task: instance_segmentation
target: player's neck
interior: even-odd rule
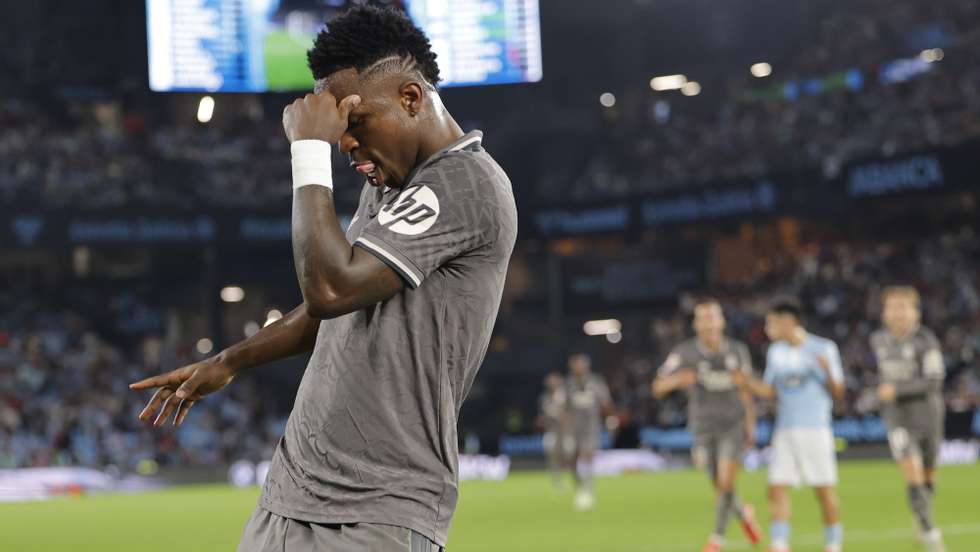
[[[447,148],[462,137],[464,133],[461,128],[446,110],[442,109],[432,116],[432,123],[431,128],[427,130],[421,138],[416,165],[424,162],[437,152]]]
[[[888,328],[889,333],[891,334],[893,338],[899,341],[905,340],[909,337],[914,334],[918,326],[914,325],[907,328]]]
[[[714,353],[719,352],[721,348],[722,338],[721,336],[706,336],[704,337],[698,336],[698,340],[701,345],[705,348]]]
[[[792,331],[788,337],[787,340],[792,346],[796,347],[802,344],[806,337],[807,333],[804,327],[799,326]]]

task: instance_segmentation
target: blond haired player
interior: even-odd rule
[[[881,413],[887,426],[889,445],[906,483],[909,503],[922,539],[930,552],[936,552],[944,549],[942,537],[933,520],[932,504],[939,447],[943,438],[944,420],[944,404],[942,391],[945,374],[945,367],[938,340],[930,330],[922,326],[919,294],[914,288],[906,286],[887,287],[882,294],[882,321],[885,327],[872,334],[870,343],[877,362],[880,381],[877,391]]]

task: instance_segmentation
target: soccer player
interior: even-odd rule
[[[772,518],[770,552],[788,552],[790,537],[790,500],[789,487],[804,484],[814,488],[823,514],[826,552],[841,552],[843,532],[839,517],[839,502],[837,492],[837,468],[833,433],[831,428],[833,400],[842,398],[844,393],[843,373],[838,347],[830,340],[807,333],[801,322],[801,308],[795,300],[785,299],[774,302],[766,315],[765,330],[772,343],[768,350],[763,380],[736,375],[737,383],[763,398],[777,400],[777,412],[772,442],[769,472],[769,499]]]
[[[726,323],[721,305],[715,299],[702,299],[694,305],[693,327],[697,336],[677,345],[667,357],[652,385],[654,396],[659,399],[674,391],[688,391],[688,426],[694,437],[693,457],[696,465],[708,473],[716,492],[714,529],[703,552],[717,552],[721,550],[731,513],[736,515],[748,540],[753,544],[759,544],[761,534],[751,505],[741,503],[735,495],[735,481],[744,447],[753,445],[755,438],[755,409],[751,394],[735,385],[731,374],[738,371],[749,377],[752,373],[751,359],[747,345],[723,334]]]
[[[554,484],[557,489],[562,487],[561,479],[565,463],[565,457],[564,453],[567,394],[564,378],[558,372],[552,372],[547,375],[544,381],[545,389],[539,400],[539,424],[545,432],[543,442],[549,469]]]
[[[570,356],[568,361],[569,373],[567,381],[567,414],[568,418],[566,451],[576,483],[575,508],[581,511],[589,510],[594,506],[595,500],[593,487],[594,457],[600,443],[603,415],[612,411],[610,393],[606,384],[602,377],[591,371],[591,357],[581,353]]]
[[[921,312],[918,292],[913,287],[897,286],[885,288],[882,295],[882,319],[884,327],[871,335],[870,344],[876,358],[881,382],[877,390],[881,412],[887,426],[890,448],[906,482],[909,503],[921,538],[931,552],[940,551],[944,548],[942,535],[933,522],[932,505],[939,447],[943,438],[945,410],[942,389],[945,376],[944,362],[937,338],[930,330],[920,325]]]
[[[238,550],[429,551],[444,547],[458,495],[457,415],[487,350],[518,225],[510,180],[481,145],[481,132],[464,133],[445,108],[438,93],[439,71],[428,39],[402,12],[358,5],[332,21],[317,37],[307,57],[315,79],[315,92],[293,102],[283,113],[284,132],[291,143],[293,174],[292,234],[294,257],[303,303],[281,320],[214,357],[131,385],[136,389],[159,388],[140,416],[161,425],[173,414],[178,425],[196,401],[228,384],[245,369],[307,351],[313,351],[254,513],[245,527]],[[332,144],[350,157],[350,166],[366,178],[357,211],[345,235],[334,209],[330,163]]]

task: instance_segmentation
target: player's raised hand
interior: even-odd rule
[[[349,114],[360,102],[361,98],[356,95],[350,95],[337,102],[336,98],[325,90],[319,94],[308,93],[302,98],[298,98],[285,108],[283,114],[283,128],[290,143],[299,140],[322,140],[332,144],[338,143],[343,134],[347,130]]]
[[[218,355],[208,359],[130,384],[130,389],[139,390],[158,388],[139,415],[139,420],[148,421],[158,409],[159,411],[152,423],[156,427],[163,425],[172,413],[176,412],[174,419],[174,426],[180,426],[188,412],[195,402],[207,395],[221,389],[233,380],[236,371]]]

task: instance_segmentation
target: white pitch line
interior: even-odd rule
[[[845,523],[844,534],[844,545],[852,543],[901,540],[906,539],[912,541],[915,537],[912,528],[898,528],[875,530],[848,530]],[[968,523],[964,524],[954,524],[939,526],[944,536],[955,535],[975,534],[980,533],[980,523]],[[808,533],[792,537],[792,545],[819,545],[823,543],[823,534]],[[725,550],[755,550],[757,548],[743,542],[729,544],[725,546]],[[670,548],[670,550],[678,552],[691,550],[690,546]],[[657,547],[654,552],[664,552],[663,548]]]

